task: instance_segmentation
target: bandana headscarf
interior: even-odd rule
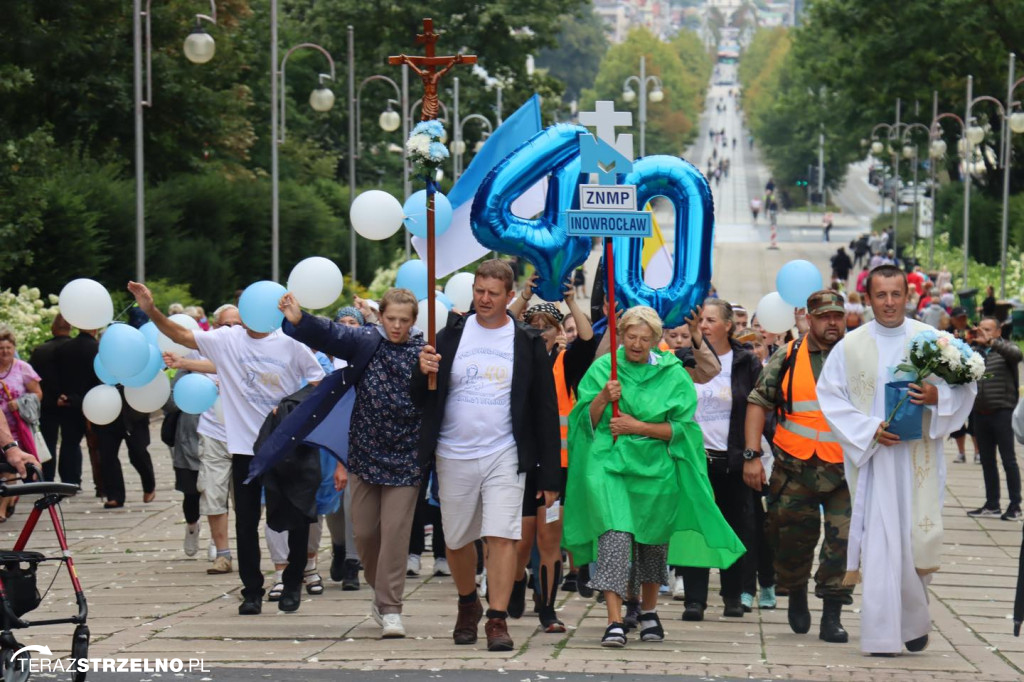
[[[532,316],[542,313],[547,314],[554,318],[560,325],[564,317],[564,316],[554,304],[546,302],[531,307],[527,310],[524,319],[529,321]]]
[[[346,306],[338,310],[335,317],[335,321],[340,321],[344,317],[352,317],[361,325],[365,325],[365,320],[363,315],[357,308],[350,306]]]

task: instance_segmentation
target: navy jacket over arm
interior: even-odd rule
[[[367,326],[356,328],[332,322],[304,313],[298,325],[293,325],[285,319],[282,329],[285,334],[315,349],[347,361],[349,366],[326,376],[307,398],[292,410],[255,452],[255,456],[250,468],[247,482],[272,467],[296,445],[305,441],[308,435],[330,414],[344,393],[358,381],[382,339],[377,327]]]

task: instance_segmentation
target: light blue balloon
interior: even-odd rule
[[[395,286],[398,288],[410,289],[418,301],[427,297],[427,268],[425,262],[421,260],[411,260],[402,264],[398,269]]]
[[[181,411],[190,414],[202,414],[212,407],[216,401],[218,394],[218,389],[215,383],[207,377],[201,374],[189,374],[182,377],[175,382],[173,390],[173,396],[175,403]]]
[[[435,294],[436,300],[441,301],[450,312],[454,305],[450,298],[442,292],[436,292]]]
[[[776,278],[776,284],[777,290],[783,300],[797,308],[805,307],[808,297],[812,294],[824,288],[822,275],[817,266],[807,260],[793,260],[784,265],[779,271]]]
[[[239,299],[238,309],[243,322],[250,330],[260,333],[269,333],[281,327],[284,317],[283,313],[278,309],[278,303],[280,299],[286,292],[285,287],[275,282],[264,280],[251,284],[244,290]]]
[[[149,384],[155,377],[158,372],[162,370],[165,366],[162,355],[159,349],[153,345],[149,345],[149,359],[144,370],[135,376],[120,380],[125,387],[138,388]]]
[[[98,353],[94,358],[93,365],[94,372],[102,383],[108,385],[113,386],[118,383],[118,379],[109,373],[109,372],[103,365]]]
[[[146,339],[148,343],[155,346],[158,340],[159,332],[155,324],[151,321],[150,321],[143,324],[139,329]]]
[[[409,196],[402,209],[405,215],[404,224],[411,234],[423,238],[427,238],[427,190],[420,190]],[[435,236],[441,236],[451,225],[453,213],[452,205],[446,196],[439,192],[435,192]]]
[[[149,346],[144,335],[137,329],[121,322],[108,327],[101,338],[99,346],[99,356],[103,366],[111,376],[121,379],[135,376],[144,370],[149,360]]]

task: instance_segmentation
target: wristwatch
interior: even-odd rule
[[[18,441],[14,440],[0,448],[0,453],[6,454],[8,450],[15,448],[20,447]]]
[[[745,449],[742,454],[744,461],[750,461],[755,459],[759,459],[762,455],[761,451],[750,449]]]

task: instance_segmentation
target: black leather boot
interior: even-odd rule
[[[792,590],[789,595],[788,610],[788,621],[791,628],[796,634],[805,634],[809,631],[811,624],[811,617],[808,606],[807,595],[806,589],[800,590]]]
[[[841,601],[826,599],[823,604],[823,610],[819,633],[819,639],[832,643],[844,643],[848,642],[848,633],[843,627],[840,621],[841,611],[843,605]]]

